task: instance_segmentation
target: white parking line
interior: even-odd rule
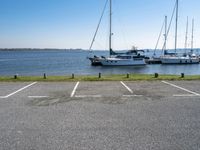
[[[164,81],[161,82],[164,83],[173,87],[175,87],[182,90],[187,92],[196,96],[200,96],[200,94],[197,93],[184,88],[171,83]],[[179,94],[179,96],[180,96],[180,95]]]
[[[5,96],[0,96],[0,99],[4,99],[8,97]]]
[[[19,92],[20,92],[25,89],[37,83],[38,82],[34,82],[30,84],[12,93],[6,96],[1,96],[0,98],[7,98]]]
[[[50,96],[28,96],[28,98],[48,98]]]
[[[77,82],[72,92],[70,97],[74,97],[76,90],[77,89],[80,82]]]
[[[76,98],[91,98],[89,97],[94,98],[99,98],[103,96],[99,95],[75,95]]]
[[[133,94],[133,92],[124,82],[120,81],[121,84],[132,94]]]
[[[123,95],[123,97],[142,97],[144,95]]]
[[[184,94],[182,95],[172,95],[175,97],[193,97],[200,96],[200,95],[188,94]]]

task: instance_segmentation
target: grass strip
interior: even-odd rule
[[[147,81],[166,80],[200,80],[200,75],[185,75],[183,79],[181,76],[182,75],[160,75],[156,78],[154,74],[148,74],[150,75],[144,74],[131,74],[130,74],[128,79],[127,76],[128,75],[101,75],[101,77],[100,79],[98,75],[94,76],[77,76],[75,75],[73,79],[72,76],[46,76],[46,78],[45,80],[43,76],[18,76],[16,80],[14,77],[8,76],[0,76],[0,82],[20,82],[31,81],[53,82],[72,81]]]

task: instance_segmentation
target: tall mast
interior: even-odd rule
[[[179,5],[178,0],[176,0],[176,18],[175,31],[175,52],[176,54],[177,46],[177,37],[178,23],[178,10],[179,6],[177,5]]]
[[[165,16],[165,36],[164,49],[165,51],[167,49],[166,44],[167,46],[167,16]]]
[[[194,18],[192,21],[192,33],[191,46],[191,52],[193,49],[193,45],[194,33]]]
[[[109,47],[110,55],[111,57],[112,45],[112,0],[110,0],[110,27],[109,40]]]
[[[187,46],[188,34],[188,17],[187,17],[186,30],[185,43],[185,54],[186,52]]]

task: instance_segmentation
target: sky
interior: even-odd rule
[[[72,48],[76,49],[77,48],[88,49],[92,40],[106,0],[0,0],[0,48],[65,48],[67,49]],[[175,0],[113,0],[113,49],[119,50],[126,49],[130,49],[133,45],[141,49],[154,49],[157,41],[160,30],[164,20],[164,16],[166,15],[170,18],[175,4]],[[194,48],[200,47],[200,0],[179,0],[178,33],[178,47],[183,48],[185,39],[186,25],[187,15],[189,18],[189,24],[188,41],[187,46],[191,47],[191,26],[192,18],[195,18],[194,37]],[[94,44],[93,49],[101,50],[108,49],[109,22],[109,11],[107,6],[107,8]],[[169,34],[167,48],[174,48],[174,37],[175,21],[174,21]],[[162,47],[164,36],[162,36],[158,49]]]

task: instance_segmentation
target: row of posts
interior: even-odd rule
[[[157,74],[156,72],[154,75],[155,78],[158,78],[159,76],[158,72]],[[47,76],[45,72],[43,75],[44,80],[45,79],[47,79]],[[181,73],[181,78],[184,78],[185,76],[185,74],[183,73]],[[18,78],[18,74],[15,74],[14,77],[14,79],[17,79]],[[127,78],[130,78],[130,74],[128,72],[126,75]],[[98,75],[98,78],[101,78],[102,76],[102,75],[100,72]],[[75,74],[72,74],[72,77],[70,78],[74,79],[75,78]]]

